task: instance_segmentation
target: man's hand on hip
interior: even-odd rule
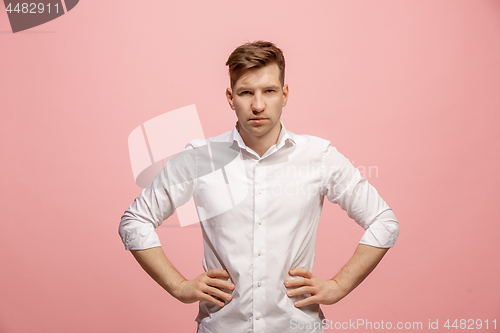
[[[288,297],[305,294],[311,294],[311,296],[299,301],[295,302],[295,306],[299,307],[315,303],[322,304],[334,304],[347,295],[363,281],[377,265],[388,250],[388,248],[379,248],[359,243],[353,255],[337,275],[331,280],[324,280],[315,276],[308,270],[304,268],[294,268],[289,271],[290,276],[300,276],[299,278],[287,280],[284,283],[287,288],[295,288],[287,291]]]
[[[300,276],[299,278],[287,280],[284,283],[285,287],[290,288],[287,292],[287,296],[290,297],[305,294],[311,294],[311,296],[294,303],[295,307],[300,307],[316,303],[328,305],[336,303],[348,293],[342,289],[335,280],[324,280],[314,275],[308,270],[304,268],[296,268],[290,270],[289,273],[292,276]]]
[[[235,286],[234,284],[220,278],[227,278],[231,275],[226,271],[221,269],[212,269],[200,275],[196,278],[192,280],[183,280],[178,286],[175,296],[177,299],[184,303],[191,303],[199,301],[206,301],[219,306],[223,306],[226,304],[222,300],[230,301],[232,299],[232,295],[221,290],[223,289],[234,290]]]

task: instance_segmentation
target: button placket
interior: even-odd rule
[[[266,276],[266,262],[265,258],[266,242],[266,229],[262,222],[262,217],[265,216],[267,206],[266,197],[266,171],[260,160],[255,165],[255,174],[254,183],[255,195],[254,199],[255,205],[254,217],[253,232],[253,254],[254,258],[253,271],[253,303],[254,325],[254,332],[262,332],[265,328],[265,322],[263,314],[266,304],[266,295],[264,283]]]

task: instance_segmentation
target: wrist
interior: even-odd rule
[[[332,288],[337,291],[337,293],[341,295],[341,298],[347,295],[352,289],[349,284],[342,280],[337,277],[335,277],[330,280],[330,281],[332,284]]]
[[[186,279],[180,279],[174,283],[171,284],[168,289],[166,287],[165,289],[175,298],[180,301],[182,301],[183,297],[183,293],[182,291],[184,286],[183,285],[184,282],[188,282],[187,281]]]

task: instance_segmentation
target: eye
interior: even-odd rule
[[[249,91],[244,91],[240,92],[240,95],[249,95],[253,94]]]
[[[270,89],[266,90],[266,93],[273,93],[276,91],[273,89]]]

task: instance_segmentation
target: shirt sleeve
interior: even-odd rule
[[[151,184],[146,188],[142,192],[122,215],[119,227],[119,233],[126,250],[139,250],[162,246],[155,229],[162,224],[162,222],[173,214],[176,208],[186,203],[192,197],[194,182],[194,157],[195,149],[188,148],[176,156],[166,164],[165,168],[157,174]]]
[[[366,230],[359,243],[381,248],[388,248],[393,247],[399,233],[399,225],[394,214],[391,209],[381,197],[373,186],[368,183],[367,179],[362,177],[359,170],[352,165],[349,160],[328,143],[323,158],[323,175],[325,194],[330,202],[339,204],[342,209],[346,211],[349,217],[355,220],[355,222]]]

